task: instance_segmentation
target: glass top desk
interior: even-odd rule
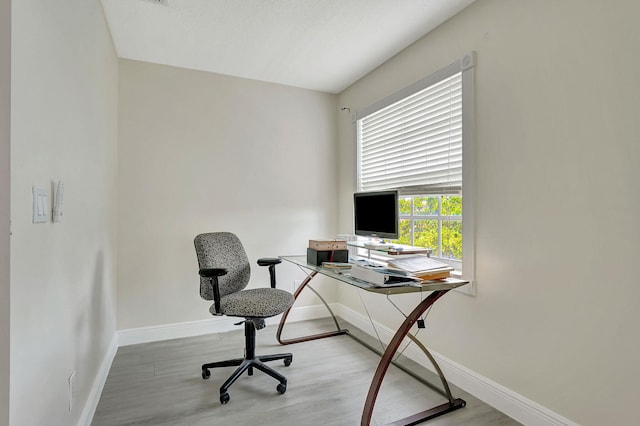
[[[344,334],[348,335],[373,351],[382,356],[372,379],[361,418],[361,426],[370,425],[377,396],[386,373],[391,363],[446,397],[448,402],[397,421],[392,425],[414,425],[466,406],[466,402],[459,398],[453,398],[448,383],[436,361],[424,345],[410,332],[413,326],[429,307],[450,290],[469,283],[456,278],[449,278],[442,280],[425,281],[421,284],[404,286],[380,287],[351,277],[348,271],[338,271],[306,263],[306,256],[279,256],[282,260],[295,264],[305,271],[307,276],[296,290],[293,297],[297,300],[302,291],[308,288],[319,297],[331,315],[337,330],[328,332],[288,339],[282,339],[282,333],[291,307],[283,314],[279,323],[276,336],[279,343],[284,345],[331,337]],[[420,301],[397,330],[383,353],[340,326],[336,317],[326,302],[318,292],[309,285],[310,281],[319,274],[332,278],[338,281],[358,288],[365,291],[387,295],[420,292],[429,292],[428,296]],[[411,370],[395,363],[394,359],[403,340],[408,337],[425,354],[433,366],[441,381],[443,389],[438,388],[433,384],[418,376]]]

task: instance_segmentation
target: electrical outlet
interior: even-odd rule
[[[75,379],[76,371],[74,370],[71,374],[68,379],[68,403],[69,412],[71,412],[73,407],[73,398],[75,386]]]

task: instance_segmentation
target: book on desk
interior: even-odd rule
[[[454,268],[448,264],[433,258],[425,256],[408,256],[410,257],[394,258],[388,261],[389,266],[406,271],[416,277],[427,280],[443,279],[449,277]]]
[[[351,269],[352,265],[351,263],[341,262],[323,262],[321,266],[328,269],[341,270],[347,270]]]

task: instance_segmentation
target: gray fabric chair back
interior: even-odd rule
[[[195,237],[194,243],[200,268],[227,268],[229,273],[219,278],[220,297],[243,290],[249,284],[250,274],[250,263],[245,251],[239,239],[235,234],[227,232],[202,233]],[[213,291],[210,280],[200,277],[200,294],[203,299],[208,300],[213,300]]]

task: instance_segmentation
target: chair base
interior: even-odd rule
[[[235,381],[246,371],[250,377],[253,375],[253,369],[255,368],[279,381],[276,390],[281,394],[286,393],[287,381],[286,377],[264,363],[266,362],[284,359],[284,365],[288,366],[292,363],[293,355],[288,353],[255,356],[255,326],[253,321],[249,319],[245,321],[245,341],[246,345],[244,358],[240,358],[203,364],[202,367],[202,375],[203,379],[208,379],[211,375],[209,369],[213,368],[224,367],[239,366],[220,388],[220,400],[223,405],[230,401],[228,390]]]

